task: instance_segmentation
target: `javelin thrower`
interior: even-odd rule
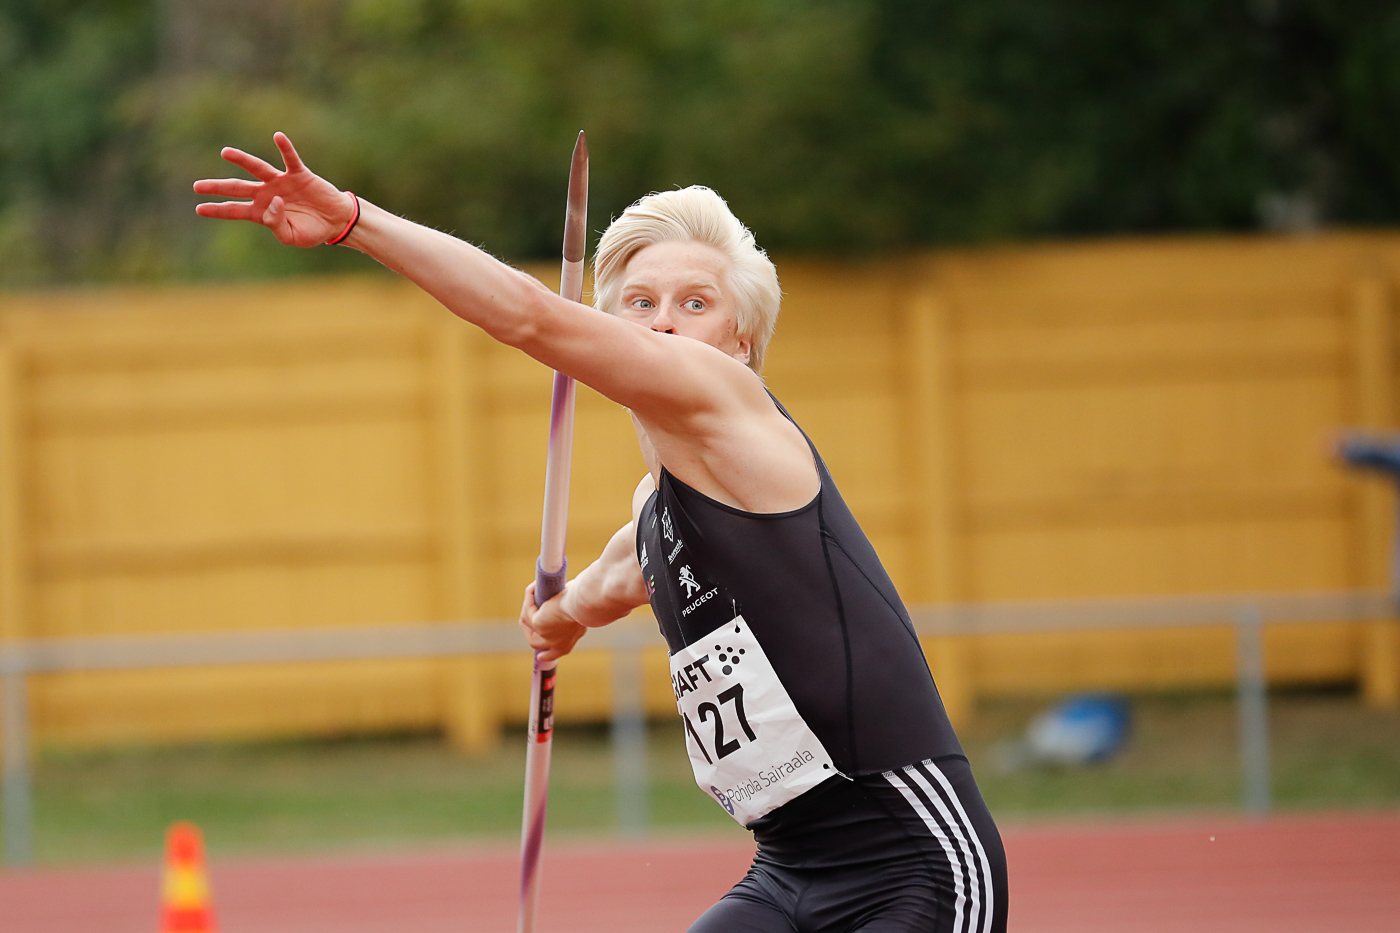
[[[721,198],[708,188],[694,187],[645,196],[612,221],[595,251],[595,309],[570,301],[463,241],[409,222],[335,187],[304,167],[287,137],[276,134],[286,171],[234,148],[222,154],[255,178],[197,181],[198,193],[243,200],[198,205],[201,216],[260,222],[288,245],[342,243],[407,276],[462,319],[629,409],[647,469],[632,497],[632,518],[560,593],[536,605],[534,582],[526,588],[519,621],[541,664],[567,655],[590,627],[606,625],[649,602],[670,649],[671,679],[697,786],[757,838],[758,852],[748,875],[695,922],[690,933],[861,931],[868,933],[1003,933],[1007,925],[1007,868],[1000,838],[944,710],[904,605],[814,447],[759,377],[782,297],[775,268]]]

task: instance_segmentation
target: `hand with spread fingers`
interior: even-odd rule
[[[279,131],[273,137],[287,167],[284,172],[257,157],[232,147],[223,148],[220,156],[254,176],[255,181],[234,178],[198,180],[193,186],[197,194],[248,200],[201,203],[195,210],[200,216],[221,219],[252,221],[268,227],[281,243],[305,248],[321,245],[340,234],[354,218],[357,209],[354,196],[313,173],[304,165],[288,137]]]

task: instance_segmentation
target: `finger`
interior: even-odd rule
[[[221,152],[221,157],[230,162],[243,168],[255,177],[263,181],[269,181],[278,177],[283,173],[262,159],[232,147],[226,147]]]
[[[288,172],[305,170],[305,166],[288,137],[280,131],[274,134],[273,140],[281,153]]]
[[[533,638],[548,638],[534,625],[533,620],[522,618],[519,622],[522,632],[528,639]]]
[[[224,179],[202,179],[194,183],[193,189],[196,193],[221,197],[244,198],[252,198],[261,187],[263,183],[244,179],[226,178]]]
[[[555,661],[560,659],[571,653],[577,643],[578,639],[574,638],[561,643],[556,643],[541,649],[540,661]]]
[[[260,220],[258,211],[251,202],[212,202],[202,203],[196,206],[196,213],[200,216],[218,219],[245,220],[256,222]]]

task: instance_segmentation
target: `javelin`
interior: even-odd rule
[[[521,874],[518,933],[532,933],[538,897],[539,868],[546,813],[553,724],[553,698],[556,661],[541,662],[536,651],[529,711],[522,833]],[[554,374],[540,553],[536,568],[535,603],[537,607],[564,589],[567,562],[565,556],[569,485],[574,419],[575,381],[557,370]],[[580,131],[572,156],[564,236],[560,296],[581,303],[584,268],[588,180],[588,152],[584,133]]]

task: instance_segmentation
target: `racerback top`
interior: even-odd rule
[[[875,775],[924,760],[962,754],[906,610],[874,550],[840,494],[810,438],[821,487],[811,502],[795,510],[777,513],[751,513],[726,505],[698,492],[662,469],[658,488],[643,506],[636,531],[638,554],[653,610],[672,655],[713,643],[718,653],[738,616],[747,626],[801,718],[820,742],[835,770],[847,778]],[[687,720],[688,742],[701,736]]]

